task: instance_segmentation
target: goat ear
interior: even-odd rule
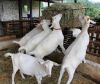
[[[91,19],[88,17],[87,20],[88,21]]]
[[[52,63],[56,66],[60,66],[61,65],[55,62]]]
[[[44,62],[39,61],[38,63],[40,64],[44,64]]]
[[[79,16],[79,20],[85,19],[84,18],[84,16],[80,15]]]
[[[22,50],[18,52],[20,52],[26,54],[26,50],[22,49]]]
[[[53,24],[49,27],[52,28],[53,28]]]
[[[43,65],[46,70],[47,68],[47,66],[45,62],[43,62],[39,61],[39,64]]]

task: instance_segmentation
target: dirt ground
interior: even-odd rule
[[[7,48],[9,49],[5,49],[1,51],[0,52],[0,84],[11,84],[11,79],[12,69],[12,65],[11,58],[5,58],[4,55],[6,52],[16,52],[17,47],[16,46],[12,46],[12,47]],[[57,84],[58,76],[59,78],[60,67],[53,67],[52,74],[52,76],[51,77],[47,77],[43,78],[42,83],[43,84]],[[97,84],[97,83],[90,79],[81,75],[80,73],[75,73],[72,83],[73,84]],[[16,84],[37,84],[37,82],[35,78],[36,77],[26,76],[25,74],[26,79],[22,79],[18,71],[15,78],[15,80]],[[98,63],[100,63],[100,57],[92,56],[88,54],[87,53],[87,57],[86,58]],[[62,80],[61,84],[66,84],[67,78],[67,76],[68,78],[67,73],[65,73],[62,79]],[[58,57],[57,56],[55,61],[59,63],[61,63],[61,60],[63,56],[59,56],[57,55]],[[52,55],[55,56],[56,54]],[[52,59],[53,60],[56,58]]]

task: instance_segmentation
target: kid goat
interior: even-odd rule
[[[24,45],[33,37],[37,34],[41,32],[42,31],[42,27],[41,27],[40,23],[36,26],[37,27],[33,29],[23,37],[19,40],[21,41],[13,41],[13,43],[15,43],[19,45],[19,46],[23,46]]]
[[[60,84],[61,80],[62,77],[64,72],[67,71],[68,73],[69,79],[68,77],[68,82],[65,84],[70,84],[73,78],[73,76],[75,72],[76,69],[81,62],[85,60],[86,52],[87,47],[89,43],[89,39],[88,30],[90,23],[94,23],[95,25],[95,22],[89,19],[91,18],[88,16],[82,16],[84,17],[80,16],[79,19],[82,25],[82,31],[81,32],[75,40],[68,48],[65,53],[65,57],[63,58],[62,67],[61,65],[60,75],[58,80],[58,84]]]
[[[19,70],[20,70],[22,78],[24,78],[24,77],[23,73],[24,74],[32,76],[35,76],[37,80],[38,84],[42,84],[41,83],[42,78],[48,75],[49,76],[51,76],[52,68],[55,64],[55,66],[60,66],[58,64],[49,60],[45,61],[41,59],[39,59],[35,57],[30,56],[22,53],[18,53],[14,54],[10,53],[6,53],[5,56],[6,57],[11,56],[13,67],[12,80],[12,84],[15,84],[14,80],[16,72]]]
[[[59,22],[62,16],[62,14],[59,14],[55,16],[51,19],[53,19],[52,26],[54,28],[52,32],[35,48],[36,49],[29,53],[29,54],[40,58],[44,58],[43,57],[48,55],[54,51],[58,46],[59,44],[62,49],[62,50],[64,54],[65,50],[63,46],[63,44],[64,36],[63,36],[61,28]]]
[[[25,51],[27,53],[33,50],[34,50],[35,47],[45,38],[51,33],[51,29],[49,28],[50,22],[50,20],[42,20],[40,24],[42,25],[42,27],[44,30],[40,33],[36,35],[31,39],[28,41],[26,45],[20,47],[19,50],[20,51]]]

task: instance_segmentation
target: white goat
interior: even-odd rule
[[[58,84],[60,84],[61,80],[62,77],[64,72],[67,71],[68,72],[68,76],[69,76],[68,80],[66,84],[70,84],[73,78],[74,73],[76,69],[81,62],[85,60],[87,46],[88,46],[89,40],[88,29],[91,21],[91,23],[96,23],[94,21],[90,20],[89,16],[82,16],[84,17],[80,16],[79,19],[82,25],[82,31],[81,32],[76,39],[68,48],[65,53],[65,57],[63,58],[62,67],[61,65],[60,75],[58,80]]]
[[[81,30],[80,29],[72,28],[74,29],[70,29],[70,31],[74,32],[72,33],[74,37],[76,37],[80,34]]]
[[[24,45],[33,37],[37,34],[41,32],[42,31],[43,31],[41,26],[40,23],[36,26],[37,27],[33,29],[23,37],[19,40],[21,41],[13,41],[13,43],[15,43],[19,45],[19,46],[23,46]]]
[[[33,55],[40,58],[44,58],[43,57],[48,55],[54,51],[58,46],[59,44],[62,49],[63,53],[65,52],[65,48],[63,47],[63,43],[64,37],[62,33],[62,32],[59,22],[62,16],[62,14],[59,14],[55,16],[54,15],[53,20],[52,27],[54,27],[53,31],[48,35],[49,36],[45,38],[35,49],[36,50],[34,50],[28,54]]]
[[[50,20],[42,20],[40,24],[41,24],[43,29],[45,30],[40,33],[36,35],[30,40],[28,41],[26,45],[20,47],[19,50],[20,51],[25,51],[27,53],[33,50],[34,50],[35,47],[45,38],[50,34],[52,30],[49,28],[50,22]]]
[[[12,84],[15,84],[14,79],[17,71],[20,70],[22,78],[24,78],[24,77],[23,73],[24,74],[32,76],[35,76],[37,80],[38,84],[42,84],[41,83],[42,78],[48,75],[49,76],[51,76],[52,69],[53,65],[58,66],[60,65],[56,63],[49,60],[45,61],[41,59],[39,59],[35,57],[30,56],[22,53],[18,53],[14,54],[10,53],[6,53],[5,56],[6,57],[11,56],[13,67],[12,80]]]

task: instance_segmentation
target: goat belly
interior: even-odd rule
[[[26,56],[24,57],[20,57],[19,64],[20,72],[21,70],[24,74],[31,75],[33,74],[34,67],[37,67],[35,66],[37,62],[36,63],[36,59],[31,56],[27,56],[29,57]]]
[[[49,45],[47,42],[47,46],[45,43],[45,45],[41,45],[36,48],[34,52],[36,53],[34,53],[36,57],[42,57],[42,59],[45,55],[46,56],[50,54],[57,48],[58,44],[57,42],[54,46],[53,44]]]

